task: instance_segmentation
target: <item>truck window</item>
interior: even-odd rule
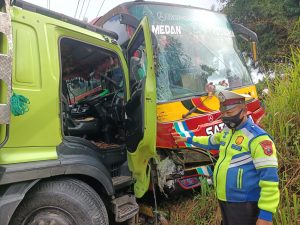
[[[120,66],[119,59],[116,54],[107,51],[101,48],[75,40],[67,38],[61,38],[60,44],[62,72],[63,88],[63,93],[68,100],[69,98],[69,103],[75,104],[89,96],[99,93],[105,90],[108,94],[121,89],[120,93],[123,93],[123,72]]]
[[[129,59],[129,63],[130,87],[131,91],[134,91],[134,86],[141,82],[146,75],[147,65],[147,58],[145,48],[144,37],[142,32],[140,32],[137,36],[135,42],[135,44],[131,47],[129,52],[128,53]]]
[[[61,72],[62,76],[61,83],[61,106],[63,134],[67,136],[75,136],[84,138],[92,141],[98,146],[111,146],[106,143],[122,143],[124,134],[123,124],[124,118],[124,80],[123,71],[120,65],[120,61],[116,53],[107,50],[103,48],[68,38],[62,38],[60,41],[61,67]]]

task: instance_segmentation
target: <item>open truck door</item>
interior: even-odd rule
[[[9,8],[9,0],[0,1],[0,148],[4,146],[8,140],[9,134],[10,112],[10,100],[12,93],[11,83],[12,71],[12,54],[13,50],[12,41],[12,27]]]
[[[150,180],[150,170],[149,160],[156,156],[156,84],[153,48],[152,44],[153,42],[148,20],[145,16],[141,22],[129,43],[127,49],[127,58],[130,80],[130,99],[126,106],[126,114],[127,118],[126,123],[126,141],[128,152],[128,159],[129,167],[133,174],[135,181],[134,189],[136,197],[142,197],[149,188]]]

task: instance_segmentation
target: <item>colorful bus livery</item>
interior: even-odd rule
[[[219,119],[220,115],[220,111],[215,111],[208,113],[204,113],[193,117],[189,117],[183,120],[177,120],[170,122],[158,122],[157,131],[157,141],[156,143],[157,147],[163,148],[192,147],[182,143],[178,146],[176,146],[173,140],[173,135],[176,136],[178,135],[186,137],[191,137],[195,135],[199,136],[206,135],[211,135],[217,132],[219,132],[224,128],[224,124]],[[247,103],[248,113],[255,122],[259,123],[264,114],[263,108],[261,108],[259,100],[255,99]],[[214,155],[218,153],[213,151]],[[170,107],[170,112],[172,109]]]
[[[119,36],[118,43],[125,48],[138,23],[145,15],[149,19],[153,40],[156,80],[157,106],[157,133],[156,144],[158,157],[156,174],[163,174],[168,179],[158,179],[158,184],[161,190],[173,190],[177,187],[185,189],[194,188],[200,185],[199,179],[195,179],[185,187],[182,181],[186,178],[190,181],[191,176],[205,176],[210,174],[198,169],[203,166],[209,171],[212,164],[211,159],[201,151],[195,151],[195,147],[183,143],[178,146],[173,141],[173,135],[187,136],[200,135],[210,135],[223,129],[223,124],[219,117],[219,101],[215,96],[207,94],[206,84],[214,84],[218,90],[226,89],[251,95],[254,99],[247,101],[248,113],[255,122],[259,122],[264,113],[257,98],[256,90],[241,53],[237,47],[235,35],[240,35],[247,39],[252,44],[254,53],[256,52],[255,45],[257,38],[255,33],[238,24],[231,24],[224,14],[219,13],[199,8],[173,4],[143,1],[136,1],[121,4],[99,18],[94,19],[92,23],[103,28],[116,32]],[[164,164],[176,168],[168,174],[164,174]],[[141,55],[141,66],[145,56]],[[211,152],[217,157],[217,151]]]

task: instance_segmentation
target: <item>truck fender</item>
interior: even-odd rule
[[[114,195],[114,189],[111,176],[108,170],[104,165],[101,158],[97,153],[99,149],[88,141],[84,139],[76,137],[65,137],[64,141],[57,147],[61,168],[53,168],[52,172],[52,176],[56,174],[55,169],[59,174],[78,175],[83,175],[91,177],[99,182],[104,188],[108,196]]]
[[[35,180],[27,181],[16,183],[11,184],[7,186],[5,186],[4,190],[0,190],[2,194],[1,193],[0,200],[0,217],[1,225],[8,225],[10,220],[13,215],[14,212],[20,203],[23,199],[26,193],[38,182],[39,182],[39,178]]]
[[[106,194],[110,196],[114,194],[114,189],[111,177],[107,170],[100,160],[90,155],[60,155],[59,160],[53,160],[41,161],[26,163],[20,163],[16,165],[4,165],[0,166],[0,170],[4,171],[0,175],[0,186],[10,184],[26,181],[54,177],[64,175],[83,175],[92,178],[104,187]]]

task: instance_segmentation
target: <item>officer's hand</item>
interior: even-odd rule
[[[186,137],[174,136],[173,136],[175,143],[183,142],[187,142],[187,138]]]
[[[258,219],[256,223],[256,225],[272,225],[272,222],[261,219]]]

